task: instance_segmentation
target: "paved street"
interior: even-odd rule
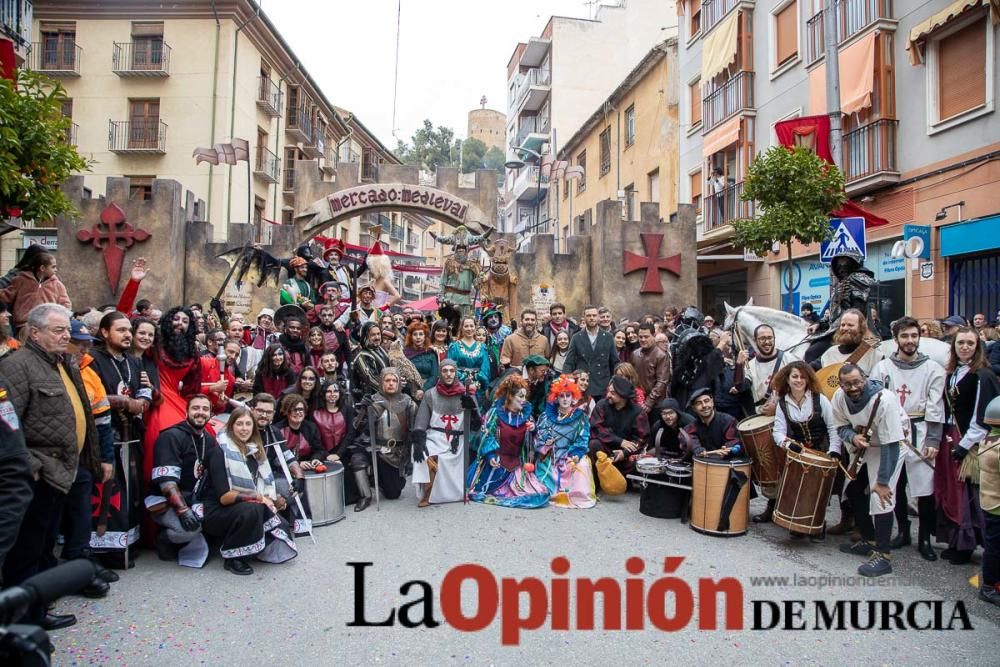
[[[497,665],[554,664],[663,664],[666,659],[697,664],[751,661],[755,664],[943,664],[996,665],[1000,611],[976,600],[967,579],[976,568],[924,563],[910,547],[895,558],[896,573],[915,580],[897,588],[831,587],[752,587],[749,576],[851,576],[861,560],[835,552],[839,539],[828,538],[828,544],[790,543],[778,527],[752,528],[748,537],[714,540],[673,521],[658,520],[639,515],[637,495],[603,501],[592,511],[547,510],[523,511],[473,505],[448,505],[417,511],[410,487],[402,499],[357,515],[349,510],[345,522],[317,529],[317,546],[300,539],[300,557],[282,566],[255,564],[255,575],[243,578],[226,573],[217,557],[199,572],[160,562],[147,552],[106,599],[94,602],[76,598],[60,603],[59,611],[73,611],[81,617],[78,626],[55,634],[57,664],[187,665],[191,664],[412,665],[433,664]],[[404,600],[397,590],[409,579],[423,579],[434,587],[434,616],[443,621],[437,597],[445,571],[468,561],[489,566],[497,577],[551,576],[549,560],[562,554],[571,560],[570,576],[609,576],[624,581],[626,557],[638,556],[646,561],[647,587],[660,572],[664,555],[686,557],[677,574],[696,589],[699,577],[737,576],[743,583],[745,599],[744,631],[698,631],[697,617],[681,632],[643,631],[602,631],[582,632],[524,631],[519,647],[501,647],[499,618],[482,633],[461,633],[444,624],[432,630],[395,627],[350,628],[345,625],[353,616],[353,575],[346,561],[374,561],[366,582],[368,620],[384,620],[390,608],[419,597],[411,590]],[[752,600],[944,600],[946,624],[954,600],[965,599],[973,631],[753,631]],[[462,607],[467,615],[473,612],[466,598]],[[815,613],[806,609],[804,616],[810,623]]]

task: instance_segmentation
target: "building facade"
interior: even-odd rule
[[[678,155],[678,98],[677,39],[671,38],[653,47],[572,136],[559,149],[558,162],[584,167],[569,176],[558,170],[552,183],[552,210],[559,223],[556,233],[557,250],[568,248],[568,236],[585,232],[586,224],[594,224],[597,201],[620,200],[625,221],[640,220],[639,202],[651,202],[659,204],[659,218],[664,221],[677,209]]]
[[[625,78],[654,45],[662,41],[677,22],[674,3],[660,0],[632,0],[627,3],[599,6],[594,20],[552,16],[539,35],[517,45],[507,64],[508,100],[506,143],[511,161],[524,163],[523,167],[508,170],[504,186],[504,210],[501,219],[501,231],[517,233],[523,240],[536,233],[553,233],[562,222],[554,220],[555,212],[549,194],[548,169],[539,176],[538,170],[546,156],[550,161],[559,151],[560,141],[576,133],[592,112]]]
[[[988,276],[987,268],[1000,265],[996,246],[981,237],[982,225],[1000,224],[998,199],[1000,118],[995,111],[998,56],[995,2],[970,0],[948,3],[925,3],[914,0],[840,0],[831,4],[837,30],[843,136],[841,165],[849,198],[888,223],[867,228],[869,263],[881,283],[874,297],[886,323],[906,312],[922,318],[975,311],[1000,307],[994,296],[969,300],[961,295],[971,276]],[[702,307],[718,316],[724,300],[741,303],[752,296],[756,302],[795,310],[807,301],[821,309],[829,297],[826,267],[819,260],[817,247],[795,247],[791,267],[782,255],[745,263],[743,249],[730,246],[731,220],[754,215],[753,203],[741,201],[743,181],[752,158],[778,143],[773,126],[779,121],[826,112],[822,0],[687,0],[680,5],[681,136],[680,199],[699,207],[699,270]],[[893,244],[902,238],[905,224],[931,226],[931,256],[922,269],[891,253]],[[987,291],[996,295],[1000,284]]]
[[[268,18],[252,0],[183,0],[165,5],[132,0],[43,0],[34,3],[30,51],[24,65],[60,81],[70,98],[63,110],[73,121],[70,139],[94,165],[84,176],[85,192],[100,196],[110,175],[130,178],[130,197],[150,199],[153,178],[175,179],[206,203],[195,218],[213,223],[214,233],[225,235],[229,223],[253,222],[258,240],[268,243],[274,225],[290,223],[295,216],[295,163],[315,159],[325,180],[334,180],[340,163],[356,163],[362,179],[375,180],[379,164],[400,162],[352,113],[333,105]],[[235,136],[249,141],[249,165],[194,164],[193,149],[228,142]],[[29,242],[52,239],[47,221],[36,221],[22,238],[3,237],[2,267],[9,268]],[[406,223],[398,213],[384,226],[385,236],[404,252]],[[369,242],[360,217],[337,229],[338,237],[352,243]]]

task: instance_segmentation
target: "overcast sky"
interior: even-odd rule
[[[487,107],[506,112],[506,64],[517,42],[539,35],[551,15],[587,17],[591,4],[578,0],[401,0],[400,42],[396,136],[407,141],[425,118],[453,128],[458,136],[466,136],[467,112],[478,107],[483,94],[488,98]],[[392,117],[398,0],[262,0],[262,7],[332,103],[352,111],[390,150],[396,147]]]

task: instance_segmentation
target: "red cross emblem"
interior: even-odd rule
[[[113,293],[117,291],[126,249],[135,243],[145,241],[151,237],[150,233],[133,227],[127,223],[124,211],[117,204],[111,203],[101,213],[100,222],[94,224],[90,230],[80,230],[76,236],[81,243],[91,243],[103,255],[107,276]]]
[[[907,397],[913,393],[906,384],[903,384],[896,392],[900,399],[901,405],[905,405]]]
[[[441,416],[441,420],[445,425],[446,431],[450,432],[455,426],[459,422],[459,417],[455,415],[446,414]]]
[[[644,268],[646,273],[639,293],[646,293],[663,294],[663,289],[658,270],[666,270],[679,277],[681,270],[681,255],[677,254],[669,257],[660,257],[659,252],[664,234],[639,233],[644,247],[645,255],[638,255],[629,251],[624,252],[624,276]]]

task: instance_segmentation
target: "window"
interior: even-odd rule
[[[159,99],[148,99],[136,100],[129,100],[129,125],[128,148],[133,149],[140,149],[147,148],[154,149],[159,147]]]
[[[132,34],[133,46],[131,67],[135,70],[160,70],[163,66],[163,22],[133,22],[132,27]]]
[[[638,206],[637,193],[634,184],[629,184],[624,188],[625,196],[624,219],[628,221],[633,221],[637,220],[638,212]]]
[[[939,36],[930,40],[927,47],[929,108],[930,123],[934,125],[954,119],[955,123],[949,123],[938,130],[993,110],[993,34],[992,25],[985,14],[978,14],[972,21],[959,23]],[[979,110],[976,114],[969,113]]]
[[[657,169],[647,174],[648,192],[650,193],[649,197],[649,201],[654,202],[660,202],[659,181],[659,170]]]
[[[40,64],[42,70],[73,70],[76,66],[75,22],[66,23],[60,22],[42,22],[40,28],[42,54]]]
[[[283,208],[281,216],[281,225],[290,225],[294,224],[294,210],[284,209]]]
[[[287,108],[288,124],[294,126],[297,122],[297,113],[299,98],[299,90],[297,86],[289,86],[288,91],[288,104]]]
[[[690,189],[691,193],[690,200],[692,205],[696,211],[696,215],[701,215],[702,184],[702,171],[699,169],[689,175],[690,183]]]
[[[264,220],[265,200],[258,196],[254,196],[254,206],[253,221],[259,230]]]
[[[701,87],[701,82],[700,77],[688,84],[690,127],[691,131],[702,125],[702,110]]]
[[[602,177],[610,171],[611,161],[611,146],[610,125],[600,134],[599,141],[599,150],[600,166],[599,175]]]
[[[582,172],[577,181],[577,192],[580,193],[584,191],[586,186],[586,151],[582,151],[577,157],[577,166],[581,167]]]
[[[61,115],[67,118],[72,118],[73,112],[73,101],[71,98],[67,98],[62,102],[61,107]]]
[[[776,71],[786,64],[796,59],[798,55],[798,32],[799,20],[797,0],[792,0],[772,13],[772,26],[774,37],[772,67],[772,71]]]
[[[701,16],[701,0],[690,0],[689,38],[696,36],[701,30],[700,22]]]
[[[636,129],[635,124],[635,109],[633,104],[625,110],[625,139],[626,147],[631,146],[635,140],[635,133]]]
[[[148,176],[133,175],[125,177],[129,179],[129,200],[147,201],[152,199],[152,183],[155,176]]]
[[[436,241],[431,231],[426,232],[426,237],[424,245],[425,249],[435,249],[436,245]]]

